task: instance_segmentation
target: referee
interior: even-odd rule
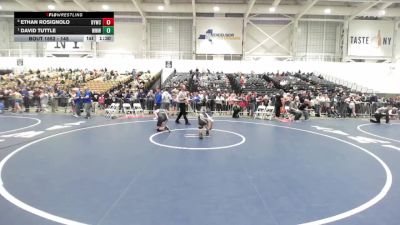
[[[190,124],[186,116],[187,112],[186,111],[186,106],[188,102],[188,98],[185,85],[181,85],[181,89],[177,96],[179,111],[180,111],[178,116],[175,122],[179,124],[180,123],[179,121],[182,115],[183,115],[184,119],[185,119],[185,123],[186,125],[190,125]]]

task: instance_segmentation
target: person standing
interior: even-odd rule
[[[170,103],[172,99],[172,97],[168,90],[164,90],[162,93],[162,108],[168,111],[170,107]]]
[[[186,106],[188,102],[188,98],[185,85],[181,85],[181,89],[177,97],[179,112],[178,116],[175,122],[179,124],[180,123],[179,121],[182,115],[184,117],[185,123],[186,125],[190,125],[190,124],[187,118]]]
[[[56,105],[55,103],[57,99],[56,98],[56,94],[54,90],[50,90],[49,95],[49,101],[51,108],[52,113],[55,113],[56,111]]]
[[[280,117],[282,104],[283,92],[282,90],[281,92],[275,95],[275,115],[278,119]]]
[[[33,93],[33,100],[35,105],[36,103],[37,110],[36,108],[36,112],[38,112],[42,111],[41,102],[40,96],[41,94],[41,90],[39,88],[35,88],[34,92]],[[7,104],[6,107],[7,109]]]
[[[143,90],[144,89],[139,89],[139,93],[138,94],[137,99],[139,99],[139,103],[140,103],[142,109],[144,110],[145,108],[145,101],[146,95]]]
[[[216,100],[216,96],[214,92],[212,92],[214,91],[210,92],[209,97],[209,107],[212,113],[213,112],[215,111]]]
[[[247,94],[249,95],[249,107],[248,107],[250,112],[250,116],[253,117],[257,107],[257,96],[256,92],[251,93]]]
[[[162,94],[159,88],[158,87],[155,95],[155,110],[159,109],[161,108],[162,100]]]
[[[220,94],[222,93],[218,93],[218,96],[217,94],[215,102],[216,104],[216,111],[220,112],[221,110],[222,112],[222,106],[224,99],[222,95]]]
[[[22,111],[21,104],[22,106],[23,97],[19,91],[18,88],[16,91],[15,89],[13,94],[14,100],[14,110],[12,110],[16,113],[22,113]]]
[[[153,90],[149,90],[149,91],[146,97],[147,97],[146,101],[147,105],[147,109],[149,113],[150,114],[151,114],[153,110],[153,108],[155,104],[154,102],[155,96],[153,92]]]
[[[192,102],[193,107],[191,108],[193,108],[193,112],[196,112],[200,110],[201,106],[200,101],[200,97],[198,92],[194,92],[196,93],[193,93]]]
[[[30,103],[29,94],[29,90],[27,87],[25,90],[24,88],[22,92],[23,98],[23,106],[24,104],[25,112],[29,113],[27,112],[29,112]]]
[[[78,117],[81,115],[82,100],[81,97],[81,92],[79,87],[77,88],[76,89],[75,96],[73,100],[75,104],[75,106],[76,114],[73,116]]]
[[[86,114],[85,118],[88,119],[92,116],[90,114],[92,106],[91,92],[89,88],[87,86],[85,89],[84,98],[83,96],[83,101],[84,107]]]

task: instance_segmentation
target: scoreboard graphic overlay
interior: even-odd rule
[[[110,42],[114,41],[114,12],[14,12],[14,41],[17,42]]]

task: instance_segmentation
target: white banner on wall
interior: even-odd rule
[[[349,26],[348,45],[348,56],[384,57],[391,57],[394,44],[394,22],[390,21],[373,21],[359,20],[355,20],[350,22]]]
[[[204,18],[196,20],[196,54],[242,54],[243,26],[243,19],[237,18]]]
[[[69,51],[85,51],[89,50],[87,49],[88,47],[90,51],[90,43],[78,42],[48,42],[46,45],[46,51],[50,51],[55,52],[60,51],[58,52]]]

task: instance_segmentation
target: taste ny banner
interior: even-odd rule
[[[394,44],[394,22],[390,21],[385,21],[355,20],[350,22],[349,26],[348,45],[348,55],[351,56],[379,57],[391,57]]]
[[[242,54],[243,28],[243,19],[235,18],[204,18],[196,20],[196,54]]]

